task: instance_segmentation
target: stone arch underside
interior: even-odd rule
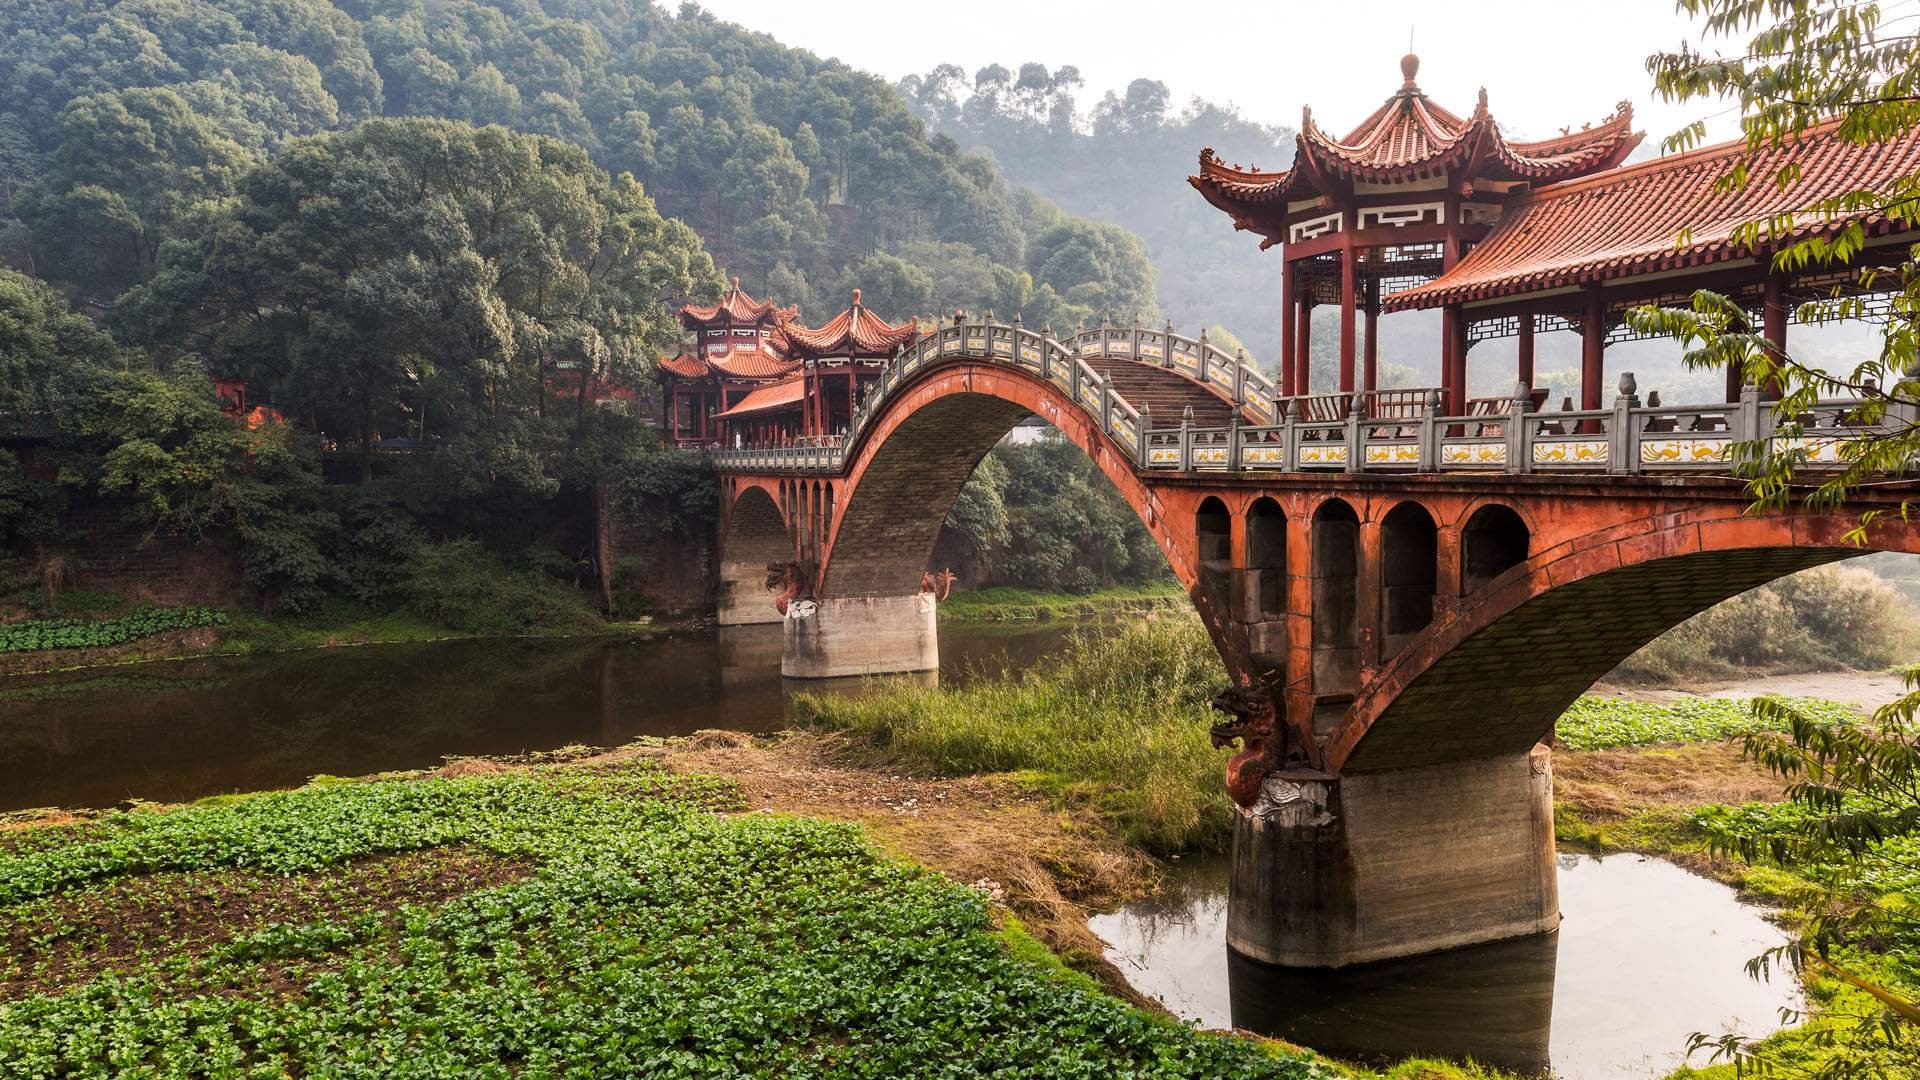
[[[715,614],[720,625],[739,625],[779,621],[780,615],[765,587],[769,564],[790,561],[794,556],[793,539],[780,505],[764,486],[746,484],[735,495],[725,517],[725,527],[720,543],[719,588]]]
[[[1410,768],[1520,754],[1550,733],[1555,720],[1602,676],[1662,633],[1715,604],[1788,574],[1868,553],[1859,547],[1791,543],[1792,524],[1778,518],[1777,543],[1683,551],[1582,574],[1569,565],[1580,553],[1538,557],[1504,574],[1458,620],[1432,628],[1362,696],[1328,745],[1328,766],[1345,774]]]

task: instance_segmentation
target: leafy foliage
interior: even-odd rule
[[[147,608],[119,618],[102,620],[56,619],[31,619],[0,625],[0,653],[112,646],[170,631],[227,624],[227,615],[220,610],[203,606],[171,608]]]
[[[1690,698],[1668,704],[1657,704],[1589,694],[1581,697],[1556,721],[1555,732],[1561,747],[1576,752],[1666,743],[1719,741],[1775,728],[1772,716],[1758,714],[1749,699],[1711,698]],[[1792,705],[1801,714],[1828,725],[1854,723],[1860,718],[1850,707],[1840,703],[1798,698]]]
[[[1075,445],[1051,433],[1037,441],[996,446],[964,487],[950,510],[934,560],[955,565],[970,586],[1009,584],[1086,593],[1103,586],[1159,580],[1169,574],[1165,559],[1133,510],[1094,465]]]
[[[1013,955],[993,931],[982,894],[880,856],[854,827],[787,818],[714,816],[706,810],[738,805],[729,785],[631,764],[449,779],[318,786],[163,814],[125,814],[81,830],[53,829],[0,854],[0,925],[54,940],[75,930],[44,902],[158,870],[202,876],[232,866],[290,874],[335,867],[378,873],[366,856],[456,845],[538,864],[534,877],[429,903],[407,903],[392,918],[342,905],[326,917],[275,924],[195,951],[177,944],[64,992],[31,994],[0,1004],[0,1071],[30,1078],[134,1060],[159,1071],[200,1071],[219,1061],[244,1074],[441,1075],[572,1070],[663,1077],[730,1075],[895,1076],[941,1071],[955,1075],[1334,1078],[1339,1072],[1308,1055],[1193,1031],[1129,1007],[1048,965]]]

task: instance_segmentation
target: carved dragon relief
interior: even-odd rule
[[[920,585],[920,592],[933,594],[937,603],[947,599],[958,578],[949,567],[936,574],[930,571],[923,573]]]
[[[783,617],[790,616],[804,618],[812,613],[813,605],[812,573],[799,561],[775,561],[768,564],[765,588],[774,595],[774,606]]]
[[[1252,809],[1259,800],[1268,775],[1280,769],[1305,766],[1308,762],[1304,748],[1295,745],[1290,726],[1279,722],[1276,701],[1265,688],[1232,686],[1219,692],[1212,701],[1212,707],[1230,718],[1211,725],[1210,734],[1214,748],[1230,747],[1237,739],[1243,748],[1230,759],[1226,767],[1226,784],[1230,797],[1243,808]]]

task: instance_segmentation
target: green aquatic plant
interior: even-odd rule
[[[35,968],[0,972],[0,1075],[462,1076],[477,1075],[1160,1077],[1328,1080],[1344,1073],[1309,1053],[1202,1033],[1131,1007],[1063,969],[1019,931],[1003,939],[982,893],[881,855],[857,827],[780,816],[714,814],[739,802],[732,785],[630,762],[613,766],[565,766],[454,778],[338,785],[272,794],[225,806],[115,815],[67,838],[0,858],[0,935],[16,958],[72,932],[77,900],[164,871],[188,882],[129,908],[128,922],[247,873],[256,917],[224,940],[161,937],[131,945],[117,923],[88,939],[110,962],[82,984],[49,989]],[[449,875],[422,873],[410,854],[458,846],[478,859],[522,859],[527,867],[507,883],[465,882],[451,898],[404,887],[416,879],[446,887]],[[280,908],[272,881],[316,873],[323,879]]]
[[[125,616],[104,620],[58,619],[29,619],[0,626],[0,653],[113,646],[171,631],[225,625],[228,620],[226,613],[218,609],[204,606],[145,608]]]

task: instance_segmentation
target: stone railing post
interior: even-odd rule
[[[1136,422],[1136,440],[1135,455],[1138,468],[1145,469],[1149,465],[1149,434],[1152,424],[1151,404],[1142,404]]]
[[[1440,394],[1434,390],[1428,390],[1420,422],[1418,454],[1419,461],[1418,470],[1425,472],[1439,472],[1441,466],[1439,417],[1441,406]]]
[[[1081,396],[1081,365],[1076,357],[1068,358],[1069,374],[1069,396],[1076,408],[1084,408]]]
[[[1283,467],[1289,471],[1300,471],[1299,454],[1300,434],[1297,427],[1298,415],[1298,399],[1287,397],[1281,410],[1282,441],[1283,453]]]
[[[1241,452],[1240,419],[1239,413],[1236,409],[1229,417],[1226,431],[1228,445],[1226,467],[1231,474],[1241,472]]]
[[[1133,323],[1131,341],[1131,358],[1137,361],[1141,358],[1141,346],[1143,331],[1143,327],[1136,313]]]
[[[1245,391],[1247,368],[1247,358],[1244,346],[1236,349],[1236,363],[1233,382],[1233,399],[1236,407],[1243,407],[1246,403],[1246,395]]]
[[[1637,384],[1633,372],[1623,372],[1620,377],[1609,429],[1610,438],[1608,468],[1608,473],[1621,474],[1639,473],[1640,469],[1638,419],[1633,412],[1640,404],[1637,394]]]
[[[1170,319],[1164,321],[1162,333],[1162,353],[1159,364],[1164,367],[1171,368],[1175,366],[1174,355],[1174,327]]]
[[[1209,364],[1209,344],[1207,332],[1204,328],[1200,333],[1196,346],[1198,379],[1203,384],[1208,384]]]
[[[1531,388],[1524,382],[1519,382],[1511,405],[1506,434],[1506,459],[1505,472],[1510,473],[1524,472],[1522,455],[1526,448],[1526,430],[1529,425],[1528,416],[1531,405]]]
[[[1179,445],[1179,467],[1181,472],[1192,472],[1192,429],[1193,411],[1191,405],[1184,407],[1180,426]]]
[[[1113,414],[1113,393],[1110,385],[1106,380],[1102,379],[1100,390],[1099,423],[1100,431],[1110,434],[1114,431]]]
[[[1351,473],[1361,472],[1367,468],[1366,427],[1360,423],[1360,414],[1367,410],[1367,397],[1356,390],[1351,398],[1347,399],[1347,471]]]

